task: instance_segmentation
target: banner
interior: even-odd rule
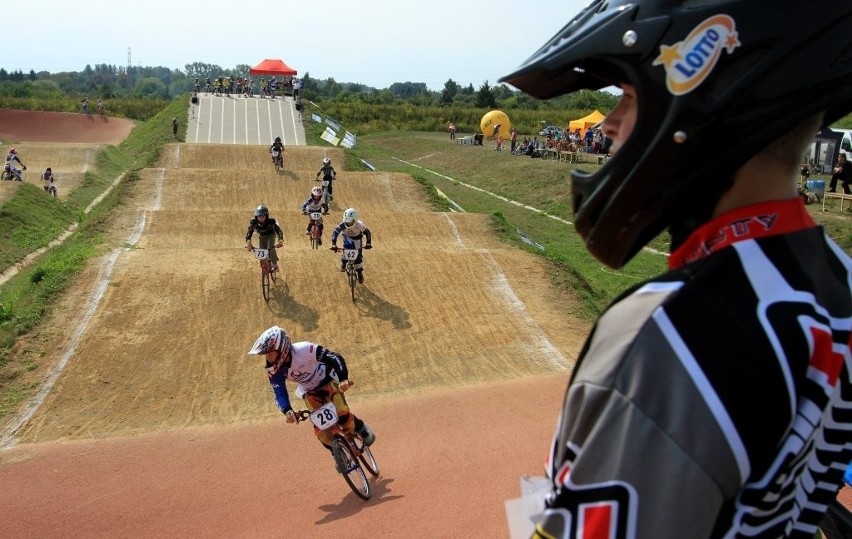
[[[322,117],[318,115],[315,113],[311,113],[311,119],[316,123],[322,123]]]
[[[325,123],[329,126],[335,131],[341,130],[340,129],[340,125],[335,121],[329,117],[325,117]]]
[[[320,138],[328,142],[334,146],[337,146],[341,140],[335,135],[337,134],[328,127],[322,134]]]

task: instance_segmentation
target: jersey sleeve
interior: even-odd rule
[[[724,504],[734,496],[744,479],[737,464],[737,458],[708,401],[695,382],[682,349],[668,331],[664,311],[658,307],[673,290],[662,288],[638,293],[614,306],[600,319],[589,340],[568,389],[548,461],[548,474],[554,486],[534,537],[705,537],[716,525]]]
[[[251,220],[248,226],[245,237],[246,242],[250,241],[255,229],[255,224],[254,220]]]
[[[269,376],[269,382],[273,390],[277,404],[281,412],[284,413],[292,409],[286,384],[285,369],[281,369],[276,374]]]
[[[334,372],[340,381],[347,380],[349,376],[347,367],[343,356],[335,352],[328,350],[323,347],[318,347],[317,352],[317,360],[325,364],[329,372]]]

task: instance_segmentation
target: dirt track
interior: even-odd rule
[[[415,182],[403,175],[374,172],[341,172],[325,238],[345,206],[355,206],[373,233],[375,248],[366,254],[366,281],[353,305],[333,252],[310,250],[299,206],[309,191],[323,154],[340,163],[343,155],[320,148],[288,148],[285,169],[277,178],[262,148],[181,144],[166,149],[160,168],[145,171],[115,228],[112,272],[92,266],[59,315],[77,321],[98,283],[108,284],[61,376],[34,415],[16,434],[17,446],[0,453],[0,519],[20,535],[51,536],[84,529],[87,536],[192,536],[203,521],[206,536],[313,536],[339,531],[358,537],[397,536],[414,524],[427,537],[507,535],[503,501],[518,496],[518,477],[541,471],[570,365],[589,327],[565,316],[570,299],[552,289],[542,260],[497,241],[483,215],[433,213]],[[346,356],[357,389],[349,396],[354,411],[369,420],[380,437],[375,449],[383,469],[376,498],[365,504],[353,498],[308,430],[285,425],[275,407],[260,363],[244,356],[255,336],[272,323],[286,327],[295,338],[322,342]],[[285,228],[283,279],[269,304],[262,302],[254,260],[240,248],[252,208],[263,201]],[[72,499],[52,527],[42,526],[38,501],[48,489],[62,499]],[[45,337],[45,348],[59,356],[77,325]],[[111,268],[108,252],[100,262]],[[278,518],[268,519],[271,504]]]

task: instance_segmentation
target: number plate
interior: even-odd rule
[[[330,181],[326,180],[325,179],[322,183],[323,187],[328,187],[330,185]]]
[[[322,220],[322,213],[320,212],[310,212],[309,216],[311,220],[318,221]]]
[[[338,418],[335,405],[330,401],[312,412],[310,418],[313,424],[320,430],[327,430],[337,424]]]
[[[265,260],[267,259],[269,255],[269,251],[266,249],[254,249],[254,254],[257,260]]]
[[[343,259],[349,261],[349,260],[353,261],[357,259],[358,255],[358,250],[356,249],[344,249],[343,252]]]

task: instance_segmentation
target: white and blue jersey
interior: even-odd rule
[[[288,380],[297,384],[297,395],[301,398],[308,392],[322,387],[334,380],[340,381],[348,379],[348,371],[344,358],[340,355],[312,342],[305,341],[292,344],[290,362],[277,368],[267,362],[266,369],[279,409],[285,413],[292,409],[289,394],[285,382]]]

